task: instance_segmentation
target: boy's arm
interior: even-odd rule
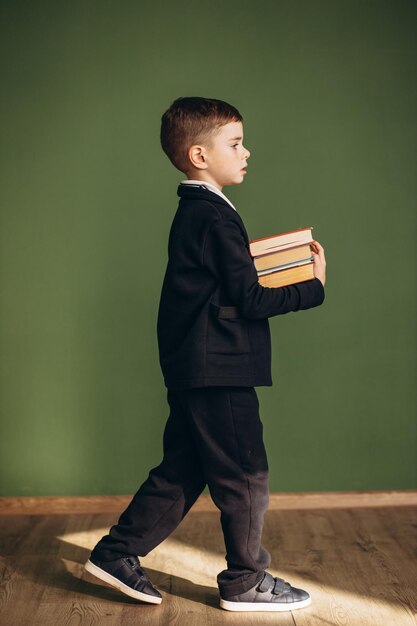
[[[238,308],[243,317],[251,319],[259,319],[266,318],[292,311],[311,308],[322,304],[324,297],[324,287],[318,278],[283,287],[275,288],[264,287],[259,284],[257,272],[252,258],[246,246],[244,237],[238,225],[232,221],[218,219],[211,226],[206,237],[202,255],[203,264],[226,286],[234,305]]]

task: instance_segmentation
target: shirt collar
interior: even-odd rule
[[[212,184],[206,181],[200,180],[196,180],[186,179],[181,181],[181,184],[194,184],[202,185],[206,187],[211,191],[219,195],[237,212],[236,208],[234,206],[226,196],[216,187]]]

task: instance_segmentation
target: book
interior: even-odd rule
[[[249,241],[250,251],[258,276],[259,283],[265,287],[280,287],[300,282],[314,278],[314,260],[311,245],[313,241],[312,232],[312,227],[306,227]]]
[[[276,271],[259,277],[258,282],[265,287],[280,287],[302,282],[306,280],[310,280],[314,278],[313,261],[304,265]]]
[[[312,227],[307,227],[293,230],[263,238],[251,240],[250,243],[250,249],[251,255],[255,257],[293,246],[309,243],[313,241],[312,234]]]
[[[256,269],[260,272],[268,269],[296,262],[302,259],[304,260],[312,258],[310,244],[299,245],[276,252],[268,253],[254,258],[254,262]]]
[[[308,264],[312,261],[312,257],[311,256],[306,259],[303,259],[295,261],[291,263],[287,263],[282,265],[273,266],[273,267],[258,271],[258,276],[260,276],[281,270],[296,267],[303,265]]]

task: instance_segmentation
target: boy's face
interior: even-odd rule
[[[239,121],[224,124],[211,139],[211,144],[207,146],[192,146],[189,151],[189,156],[193,166],[192,171],[188,172],[189,178],[199,178],[210,182],[220,189],[225,185],[241,184],[247,172],[243,169],[251,153],[243,146],[243,124]]]

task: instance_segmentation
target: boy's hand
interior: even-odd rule
[[[313,266],[314,276],[320,280],[324,286],[326,279],[326,262],[325,258],[324,249],[320,244],[320,243],[314,240],[311,244],[313,260]]]

